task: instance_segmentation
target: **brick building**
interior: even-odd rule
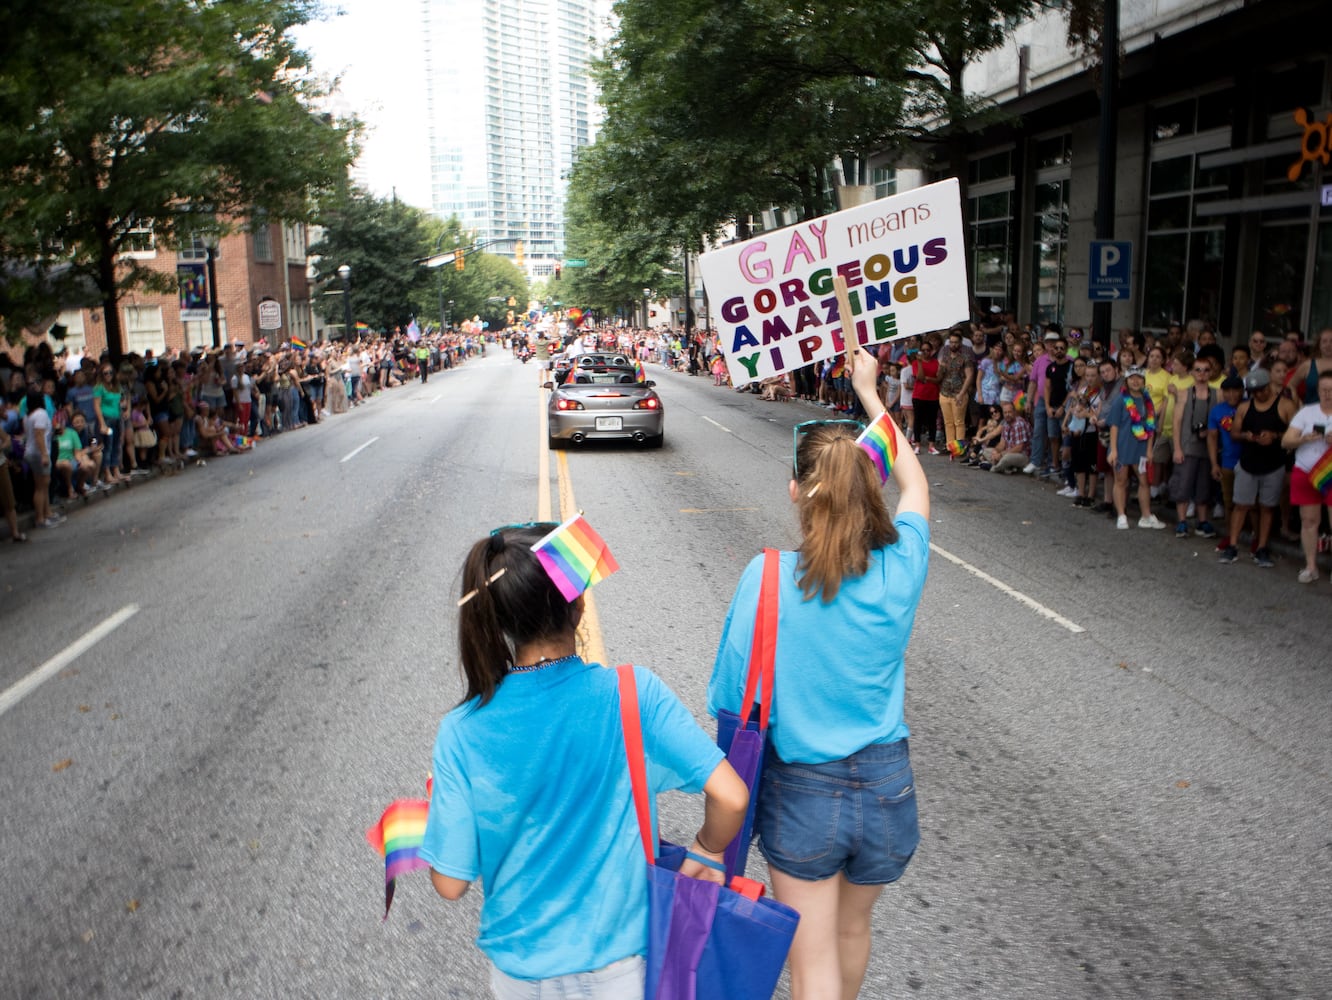
[[[274,223],[249,227],[220,239],[215,264],[219,296],[219,342],[234,340],[248,344],[260,339],[276,342],[297,338],[308,341],[313,337],[306,226]],[[185,351],[197,345],[212,346],[213,336],[209,319],[182,321],[179,295],[163,294],[139,288],[123,295],[120,304],[124,351],[142,353],[150,349],[156,354],[168,348]],[[151,231],[145,230],[136,250],[129,254],[142,266],[174,277],[179,263],[206,264],[207,249],[199,238],[175,251],[158,245]],[[62,311],[56,321],[68,330],[63,345],[72,351],[99,354],[107,345],[101,307]],[[259,304],[267,299],[280,304],[281,328],[273,332],[259,329]]]

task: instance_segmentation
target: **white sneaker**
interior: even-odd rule
[[[1029,463],[1020,471],[1026,475],[1031,475],[1037,470],[1037,466],[1033,463]]]
[[[187,448],[185,452],[185,458],[190,459],[197,457],[198,453],[194,448]]]
[[[1070,498],[1077,496],[1078,492],[1075,488],[1066,486],[1065,487],[1057,491],[1057,495],[1061,497]]]
[[[1223,505],[1218,503],[1213,506],[1211,514],[1213,520],[1220,520],[1224,517],[1225,511]]]
[[[1129,522],[1127,516],[1123,515],[1119,515],[1117,519],[1116,526],[1117,530],[1127,530],[1129,527]]]
[[[1167,526],[1154,515],[1149,515],[1138,520],[1138,527],[1144,529],[1151,529],[1162,530]]]
[[[1158,485],[1152,485],[1149,490],[1151,499],[1155,500],[1161,495],[1161,487]]]
[[[1196,514],[1196,507],[1194,502],[1189,502],[1185,515],[1185,520],[1194,518]]]

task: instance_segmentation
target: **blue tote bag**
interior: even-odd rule
[[[743,878],[729,878],[727,887],[680,875],[678,869],[685,857],[685,848],[664,841],[654,845],[636,685],[632,666],[617,667],[621,716],[636,813],[647,862],[649,910],[649,927],[644,1000],[771,1000],[799,922],[796,910],[763,896],[763,885]]]
[[[727,847],[724,856],[727,877],[744,876],[751,842],[772,698],[775,653],[777,633],[780,555],[777,549],[765,549],[761,585],[741,715],[724,709],[718,713],[716,742],[750,791],[749,807],[742,830]],[[759,712],[753,713],[755,695],[759,697]]]

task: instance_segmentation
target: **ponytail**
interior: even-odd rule
[[[824,603],[835,599],[844,576],[859,577],[868,570],[870,551],[896,542],[898,535],[884,500],[879,475],[868,455],[856,445],[853,434],[841,425],[825,425],[812,429],[799,444],[797,463],[799,473],[797,502],[803,539],[797,566],[798,581],[807,601],[821,594]]]
[[[553,584],[531,550],[531,546],[545,535],[553,525],[535,525],[517,528],[503,528],[473,545],[463,565],[461,586],[464,597],[460,604],[458,633],[461,668],[468,688],[463,702],[476,698],[482,707],[492,699],[514,662],[514,650],[539,638],[559,636],[575,627],[574,608]]]

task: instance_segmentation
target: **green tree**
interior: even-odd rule
[[[70,276],[90,282],[103,305],[109,351],[118,355],[123,345],[118,300],[136,286],[169,287],[174,279],[147,271],[122,255],[151,233],[156,243],[174,247],[199,232],[227,230],[256,215],[282,221],[309,221],[319,200],[338,186],[355,152],[356,122],[336,122],[311,110],[325,94],[288,33],[315,13],[314,0],[229,0],[225,3],[151,0],[9,0],[0,10],[0,248],[10,262],[23,261],[39,275],[62,263]]]

